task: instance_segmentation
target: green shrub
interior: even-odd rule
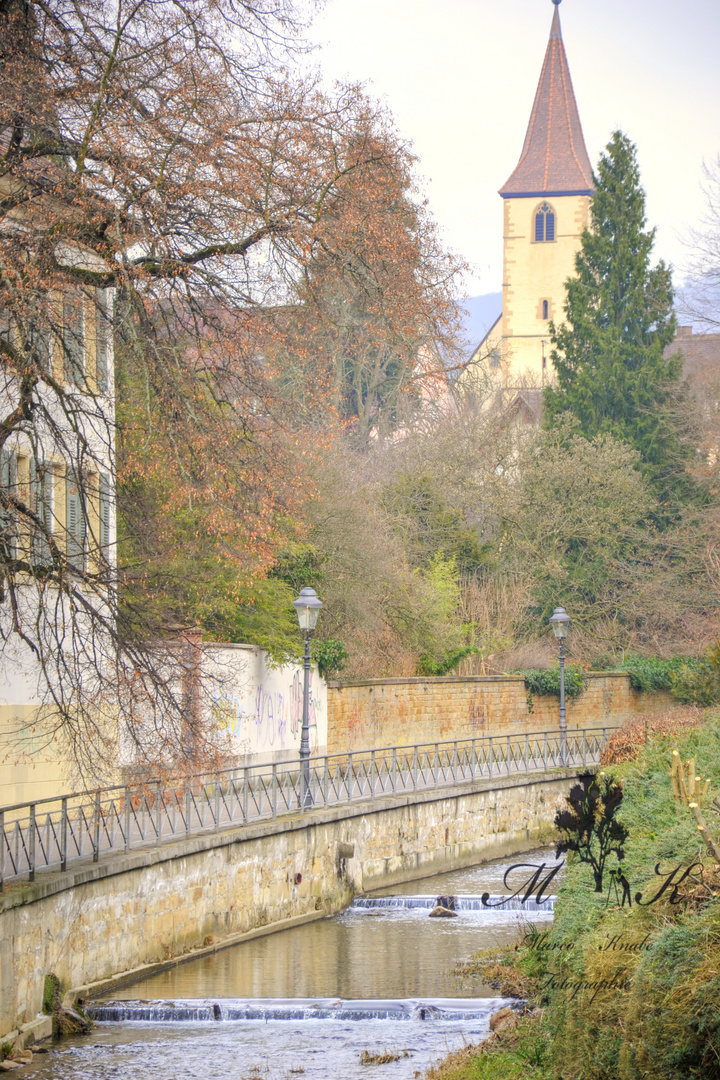
[[[632,688],[645,692],[668,691],[672,690],[672,680],[673,674],[682,663],[693,662],[690,658],[680,657],[669,659],[662,659],[655,656],[649,657],[630,654],[625,656],[619,668],[629,674]]]
[[[423,676],[444,676],[449,674],[457,668],[461,662],[469,656],[479,654],[478,648],[471,645],[464,645],[447,653],[439,659],[424,654],[420,659],[418,665],[418,673]]]
[[[559,666],[545,669],[529,669],[512,672],[524,676],[529,698],[536,696],[553,695],[559,697],[560,693],[560,668]],[[565,693],[567,698],[573,699],[579,697],[585,688],[585,677],[584,670],[581,666],[570,663],[565,665]]]
[[[720,673],[708,659],[684,661],[671,673],[671,694],[679,701],[686,704],[695,704],[708,707],[720,700]]]
[[[62,998],[62,988],[59,980],[56,975],[51,973],[46,975],[44,980],[42,1010],[44,1013],[51,1014],[56,1013],[60,1006]]]
[[[343,670],[349,654],[343,642],[334,638],[312,640],[311,649],[311,656],[318,666],[319,673],[322,678],[331,678]]]

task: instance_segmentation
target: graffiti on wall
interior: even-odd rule
[[[299,746],[302,723],[303,699],[303,675],[296,669],[287,691],[266,688],[261,682],[255,689],[253,696],[230,695],[223,689],[213,693],[212,714],[213,723],[236,738],[242,746],[242,752],[255,752],[282,750]],[[309,686],[309,732],[311,753],[318,749],[318,719],[324,704],[319,693],[314,693],[315,672],[311,671]]]

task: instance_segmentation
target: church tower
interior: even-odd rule
[[[592,170],[585,144],[561,31],[558,0],[553,0],[555,7],[547,50],[520,159],[515,170],[499,192],[504,201],[504,238],[502,314],[485,341],[483,352],[493,349],[491,365],[503,367],[503,383],[512,385],[515,377],[527,371],[544,386],[551,380],[549,320],[562,321],[565,298],[564,282],[574,273],[574,256],[579,248],[581,234],[588,222],[590,199],[594,192]]]

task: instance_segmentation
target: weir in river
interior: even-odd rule
[[[110,1080],[118,1075],[152,1076],[156,1080],[222,1076],[224,1080],[286,1080],[298,1074],[310,1080],[367,1080],[368,1070],[360,1061],[362,1053],[391,1055],[377,1072],[384,1079],[409,1080],[455,1047],[487,1037],[491,1014],[509,1002],[475,976],[460,978],[452,970],[476,950],[513,941],[531,921],[547,925],[552,918],[555,897],[523,900],[523,893],[503,902],[505,872],[512,863],[556,864],[550,852],[542,851],[411,883],[368,896],[359,896],[342,914],[224,949],[116,990],[106,998],[86,1004],[97,1025],[89,1038],[70,1040],[40,1063],[34,1074],[39,1080]],[[454,898],[455,916],[438,920],[428,917],[439,895]],[[508,884],[518,889],[533,871],[524,869]]]

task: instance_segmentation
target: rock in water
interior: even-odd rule
[[[92,1027],[92,1021],[81,1012],[67,1006],[61,1006],[55,1015],[56,1022],[58,1033],[62,1035],[81,1034],[90,1031]]]
[[[436,918],[452,918],[457,917],[457,912],[448,908],[438,905],[430,911],[429,916]]]
[[[8,1056],[8,1060],[21,1064],[27,1064],[33,1061],[33,1052],[29,1049],[13,1049]]]
[[[511,1030],[517,1026],[518,1021],[517,1014],[510,1005],[499,1010],[492,1015],[489,1022],[491,1031],[498,1033],[507,1030]]]

